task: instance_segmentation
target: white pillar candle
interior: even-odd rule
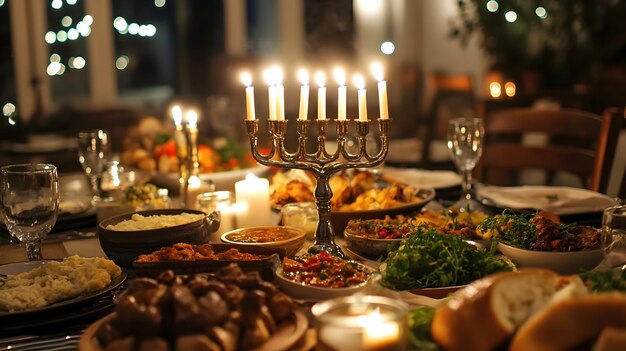
[[[300,91],[299,117],[299,120],[306,120],[308,113],[309,91],[309,87],[308,82],[309,78],[307,70],[302,69],[298,71],[298,76],[302,84]]]
[[[382,67],[379,63],[372,64],[372,70],[375,77],[378,82],[378,95],[379,99],[380,119],[389,119],[388,108],[387,89],[386,82],[383,77],[383,72]]]
[[[346,111],[347,89],[345,85],[346,81],[345,71],[340,68],[334,69],[334,75],[337,82],[339,86],[338,89],[338,120],[346,120]]]
[[[267,179],[259,178],[252,174],[248,174],[245,179],[235,183],[235,187],[236,201],[238,205],[244,207],[237,214],[237,227],[247,227],[267,225],[270,224],[270,213],[269,182]]]
[[[268,85],[268,91],[269,113],[269,120],[275,120],[277,119],[276,115],[277,111],[276,101],[277,103],[276,89],[273,70],[269,69],[264,72],[264,77]]]
[[[252,80],[251,75],[247,72],[243,72],[241,75],[241,79],[242,83],[246,86],[245,93],[246,91],[246,108],[247,114],[246,116],[247,120],[255,120],[255,114],[254,93],[254,89],[252,85]]]
[[[189,128],[191,132],[197,131],[197,127],[198,115],[196,111],[194,110],[188,110],[186,114],[187,123]]]
[[[316,81],[319,87],[318,90],[318,120],[326,120],[326,95],[325,80],[325,76],[323,72],[317,72],[315,76]]]
[[[367,115],[367,108],[366,95],[365,84],[364,79],[362,75],[355,75],[354,82],[358,89],[358,101],[359,121],[364,122],[368,120]]]
[[[276,86],[276,112],[277,120],[285,120],[284,94],[284,86],[282,82],[283,80],[282,70],[278,67],[274,67],[273,72],[274,70],[274,79]]]

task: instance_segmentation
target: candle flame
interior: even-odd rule
[[[382,81],[384,80],[383,75],[383,68],[381,64],[377,62],[371,65],[371,69],[374,76],[377,81]]]
[[[197,112],[194,110],[189,110],[188,112],[187,110],[186,117],[187,121],[190,128],[197,128],[197,124],[198,116]]]
[[[271,86],[275,85],[274,73],[272,69],[268,69],[263,72],[264,79],[269,86]]]
[[[302,84],[303,85],[308,85],[309,77],[309,76],[308,72],[304,69],[299,69],[297,73],[298,77]]]
[[[319,87],[324,87],[326,78],[324,73],[320,71],[319,71],[315,73],[315,80]]]
[[[177,105],[176,105],[174,106],[173,106],[171,111],[174,122],[176,126],[180,126],[182,122],[183,115],[182,112],[181,107]]]
[[[252,173],[248,173],[245,178],[247,180],[254,180],[259,178],[256,175]]]
[[[272,67],[273,75],[273,80],[275,85],[281,85],[283,81],[283,70],[278,66],[276,65]]]
[[[333,74],[339,86],[345,86],[346,82],[346,75],[345,71],[341,68],[335,68],[333,72]]]
[[[249,72],[242,72],[240,76],[241,82],[247,87],[251,86],[252,84],[252,78]]]
[[[360,90],[365,88],[365,83],[363,75],[359,74],[358,74],[353,77],[353,81],[354,83],[357,87]]]

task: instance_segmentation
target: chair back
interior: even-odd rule
[[[580,176],[586,188],[596,191],[606,192],[620,129],[624,118],[623,110],[607,109],[602,116],[580,110],[568,109],[546,111],[527,108],[513,108],[494,111],[484,116],[485,140],[482,158],[476,170],[477,178],[486,183],[497,185],[516,185],[520,183],[519,178],[520,171],[531,169],[547,170],[549,180],[558,172],[566,172]],[[522,142],[522,136],[528,133],[541,133],[546,135],[546,142],[529,145]]]

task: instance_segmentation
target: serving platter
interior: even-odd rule
[[[291,311],[291,316],[286,320],[277,325],[276,329],[270,338],[262,345],[250,351],[285,351],[290,350],[305,338],[309,325],[308,319],[300,308]],[[102,351],[104,349],[97,339],[97,333],[101,328],[115,317],[115,312],[100,319],[89,326],[82,335],[78,342],[78,351]]]
[[[354,211],[338,211],[340,210],[331,211],[331,222],[334,228],[337,233],[343,233],[349,221],[353,219],[383,219],[387,215],[392,216],[400,214],[410,214],[418,211],[431,201],[435,197],[436,191],[432,188],[420,188],[418,194],[420,200],[395,207],[383,209]]]
[[[65,300],[43,307],[36,309],[22,311],[8,312],[0,312],[0,325],[13,323],[14,318],[35,317],[39,318],[40,314],[57,313],[62,309],[72,308],[92,301],[120,287],[127,280],[127,275],[123,270],[120,275],[114,277],[108,285],[102,289],[70,299]],[[43,260],[39,261],[19,262],[0,266],[0,274],[17,274],[29,271],[35,268],[53,260]]]
[[[134,261],[132,265],[137,276],[155,277],[164,271],[171,270],[176,274],[211,273],[236,262],[243,271],[258,271],[263,279],[271,280],[274,271],[280,264],[280,258],[285,257],[285,249],[274,247],[245,246],[230,244],[218,244],[210,243],[214,251],[218,253],[234,248],[243,253],[270,255],[266,258],[258,260],[213,260],[179,261],[145,262]]]

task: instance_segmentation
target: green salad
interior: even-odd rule
[[[407,322],[409,331],[409,337],[413,346],[420,350],[431,351],[439,350],[439,348],[432,338],[431,329],[432,320],[435,314],[436,310],[435,308],[427,307],[420,307],[409,312],[407,318],[408,318]]]
[[[443,235],[433,229],[418,227],[413,235],[399,243],[386,259],[381,267],[382,285],[395,290],[405,290],[425,288],[447,287],[467,284],[490,274],[502,271],[512,271],[514,268],[510,261],[494,256],[491,251],[485,251],[467,242],[463,238],[451,235]]]

